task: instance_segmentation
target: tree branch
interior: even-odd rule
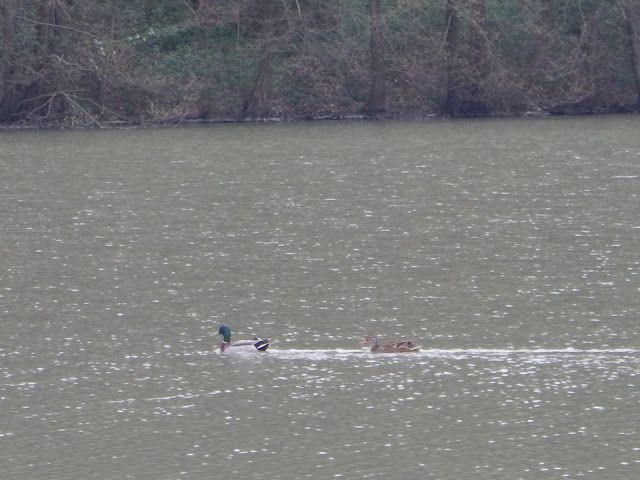
[[[187,0],[182,0],[183,4],[190,10],[194,17],[197,17],[197,12],[188,4]]]
[[[53,24],[45,22],[41,22],[37,21],[21,16],[16,16],[16,19],[18,19],[28,23],[32,23],[32,24],[45,26],[63,29],[73,31],[90,37],[98,40],[101,39],[97,36],[88,32],[69,26]]]

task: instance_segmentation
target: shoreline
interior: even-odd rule
[[[426,122],[442,120],[495,119],[547,118],[570,117],[585,117],[640,114],[638,110],[631,108],[626,109],[613,109],[601,112],[557,112],[539,109],[534,111],[528,111],[518,114],[501,114],[487,115],[447,116],[436,113],[422,114],[392,114],[372,115],[364,114],[287,116],[258,118],[210,117],[204,118],[182,117],[157,118],[152,120],[110,121],[100,122],[96,121],[91,124],[81,125],[57,124],[56,123],[39,125],[35,123],[0,123],[0,131],[43,130],[83,130],[151,128],[174,127],[196,125],[238,124],[308,123],[331,121],[403,121]]]

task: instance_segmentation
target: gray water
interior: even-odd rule
[[[639,401],[640,397],[640,118],[636,116],[588,118],[376,123],[310,123],[100,131],[30,131],[0,132],[0,479],[372,479],[640,479]],[[270,353],[246,357],[219,354],[217,328],[223,322],[232,326],[234,339],[257,335],[272,339]],[[359,349],[359,339],[367,334],[417,341],[424,349],[416,355],[374,355]]]

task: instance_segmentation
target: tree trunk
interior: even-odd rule
[[[593,102],[597,101],[599,86],[598,71],[601,67],[598,55],[599,30],[600,26],[599,13],[599,7],[594,7],[592,11],[588,12],[588,16],[583,23],[583,34],[585,38],[582,49],[585,63],[584,67],[587,92],[587,100],[593,107]]]
[[[446,63],[446,95],[441,107],[441,112],[446,116],[485,116],[489,111],[486,100],[486,89],[489,71],[489,62],[488,35],[486,27],[486,9],[484,0],[469,0],[465,5],[457,0],[447,0],[446,11],[446,17],[447,27],[445,39]],[[460,46],[459,24],[461,14],[468,28],[468,40],[464,46]]]
[[[456,0],[447,0],[446,11],[445,55],[446,67],[446,94],[440,109],[443,115],[448,116],[455,116],[459,108],[459,95],[456,76],[458,75],[457,68],[458,44],[459,40],[458,35],[458,20],[456,8]]]
[[[256,79],[252,91],[243,106],[241,118],[263,118],[269,112],[269,93],[271,84],[272,72],[271,60],[272,58],[272,51],[271,40],[267,39],[262,47],[260,57]]]
[[[5,120],[10,116],[11,112],[12,95],[10,85],[10,80],[13,62],[15,54],[15,19],[17,7],[17,0],[4,0],[0,5],[0,33],[2,40],[2,44],[0,44],[0,120]]]
[[[471,0],[471,10],[470,14],[471,18],[471,32],[470,39],[471,45],[470,72],[470,79],[469,98],[466,103],[465,109],[465,114],[474,116],[479,115],[486,115],[489,111],[486,99],[486,90],[489,73],[489,59],[488,36],[486,21],[486,11],[485,0]]]
[[[371,81],[369,97],[367,102],[366,111],[369,115],[374,116],[384,114],[387,110],[386,104],[387,96],[385,80],[385,71],[384,56],[385,58],[382,24],[381,0],[369,0],[370,18],[370,44],[371,66]]]
[[[548,32],[550,26],[552,25],[554,20],[553,11],[553,0],[541,0],[540,9],[540,17],[545,28]]]
[[[37,27],[39,50],[40,55],[47,55],[53,51],[55,44],[54,39],[57,34],[56,27],[59,23],[59,17],[58,6],[56,0],[44,0],[40,6],[39,15],[39,23]]]
[[[116,36],[116,33],[119,21],[120,4],[120,0],[111,0],[111,15],[110,36],[111,40],[115,40]]]
[[[280,12],[281,4],[276,0],[258,0],[259,25],[256,29],[260,32],[262,45],[260,51],[260,55],[257,72],[252,90],[244,103],[240,117],[243,118],[263,118],[269,114],[270,106],[270,95],[272,75],[272,63],[273,49],[278,28],[281,19],[277,19]]]
[[[634,76],[634,84],[636,92],[636,110],[640,111],[640,5],[634,1],[627,1],[622,6],[623,11],[631,44],[631,61],[633,66]]]
[[[581,10],[582,22],[579,31],[579,40],[580,62],[578,65],[579,83],[580,89],[578,92],[579,98],[565,105],[566,113],[585,114],[596,113],[599,107],[598,103],[599,99],[600,82],[598,76],[599,69],[601,68],[600,61],[598,57],[599,45],[599,17],[600,8],[597,4]]]

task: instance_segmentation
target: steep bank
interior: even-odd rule
[[[426,118],[433,115],[459,117],[627,112],[638,110],[640,94],[640,6],[630,0],[619,0],[614,7],[603,1],[516,0],[505,2],[445,0],[303,2],[299,0],[190,0],[185,2],[132,0],[84,1],[5,0],[0,7],[0,122],[6,125],[75,127],[206,122],[359,118]]]

